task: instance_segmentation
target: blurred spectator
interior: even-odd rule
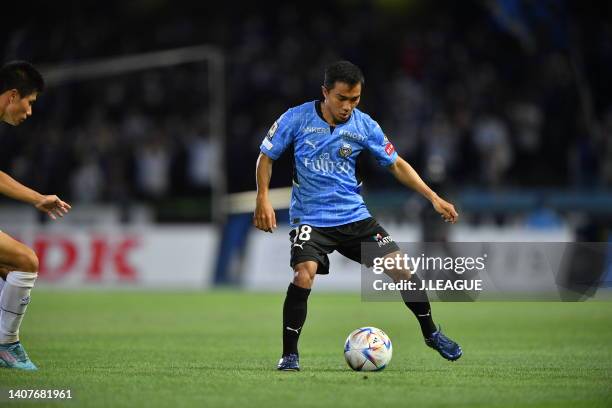
[[[473,136],[473,141],[480,155],[479,159],[481,174],[484,182],[493,187],[500,185],[506,172],[512,163],[513,158],[513,154],[509,139],[508,130],[504,122],[498,117],[492,115],[488,115],[477,119],[474,127]]]
[[[168,192],[170,184],[170,153],[162,135],[158,133],[135,152],[136,176],[136,184],[138,191],[148,198],[158,199],[163,197]]]
[[[189,184],[195,189],[200,190],[204,188],[210,188],[214,177],[219,177],[213,172],[217,166],[220,155],[217,146],[204,136],[199,134],[194,134],[188,139],[186,148],[188,152],[188,172],[187,172]]]
[[[105,184],[104,179],[104,175],[98,163],[97,156],[90,154],[83,157],[82,162],[76,169],[71,180],[71,190],[73,194],[73,200],[77,202],[83,202],[88,203],[97,202],[101,200],[103,196],[102,188]]]

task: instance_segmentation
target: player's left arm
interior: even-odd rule
[[[399,156],[397,158],[388,168],[398,181],[404,185],[418,192],[430,201],[435,209],[446,222],[455,223],[458,218],[458,214],[453,205],[439,197],[433,190],[431,190],[409,163],[408,163]]]
[[[48,214],[50,218],[54,219],[58,216],[62,217],[66,213],[71,209],[71,206],[55,195],[43,195],[25,186],[14,179],[4,172],[0,171],[0,193],[11,198],[28,203],[32,205],[39,210]]]

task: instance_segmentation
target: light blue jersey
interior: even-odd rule
[[[368,150],[374,155],[380,165],[386,167],[394,163],[398,156],[392,144],[388,141],[380,127],[370,116],[354,108],[349,121],[335,127],[330,134],[330,127],[317,112],[317,101],[312,101],[288,110],[271,127],[260,148],[262,153],[274,160],[278,159],[285,150],[292,145],[294,150],[295,170],[290,209],[290,222],[292,226],[306,224],[317,227],[326,227],[342,225],[361,220],[371,216],[360,194],[360,186],[356,176],[356,158],[364,150]]]

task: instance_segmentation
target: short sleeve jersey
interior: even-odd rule
[[[290,222],[292,226],[305,224],[317,227],[339,226],[371,217],[360,193],[360,186],[356,176],[356,157],[364,150],[370,151],[381,166],[389,166],[395,162],[398,156],[393,146],[387,139],[378,123],[368,115],[355,108],[348,121],[331,128],[317,112],[317,101],[311,101],[288,110],[273,124],[260,147],[262,153],[274,160],[278,159],[287,148],[293,147],[295,171],[290,208]]]

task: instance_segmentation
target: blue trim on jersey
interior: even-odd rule
[[[290,209],[290,223],[293,227],[302,223],[317,227],[326,227],[342,225],[362,220],[371,217],[360,194],[360,187],[355,175],[356,157],[364,150],[370,151],[381,166],[387,167],[394,163],[398,156],[378,125],[369,115],[355,109],[347,122],[337,125],[330,134],[330,127],[316,112],[315,100],[287,110],[271,127],[260,148],[262,153],[275,161],[293,143],[294,149],[296,180],[293,184]]]

